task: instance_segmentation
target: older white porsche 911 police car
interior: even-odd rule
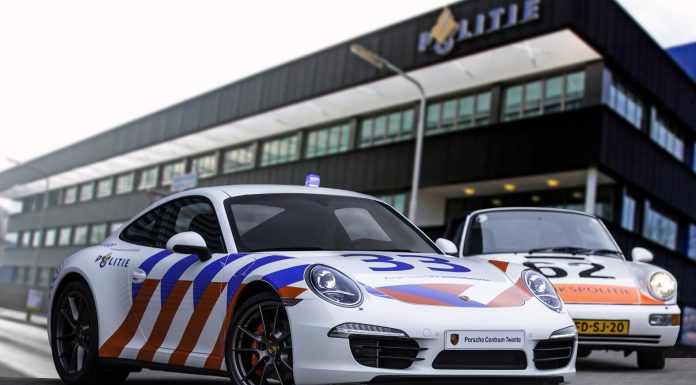
[[[466,258],[473,256],[487,260],[491,259],[522,264],[542,273],[552,281],[574,320],[579,334],[579,356],[587,356],[594,350],[620,350],[630,353],[636,350],[639,368],[660,369],[665,365],[663,352],[674,345],[679,334],[680,310],[676,303],[677,285],[675,278],[666,270],[648,263],[654,258],[648,250],[636,247],[632,253],[633,261],[627,261],[612,236],[600,220],[593,216],[577,211],[537,208],[497,208],[477,211],[454,219],[450,224],[445,237],[459,244],[459,255]]]
[[[476,376],[511,381],[518,379],[558,382],[573,378],[577,342],[574,324],[550,282],[541,274],[523,266],[449,257],[394,209],[372,197],[345,191],[299,186],[232,186],[195,189],[173,195],[153,204],[99,244],[84,249],[63,260],[51,285],[50,341],[58,374],[68,384],[115,384],[124,381],[129,372],[145,368],[228,375],[234,383],[246,385],[356,383],[433,379],[458,381]]]

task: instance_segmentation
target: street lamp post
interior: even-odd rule
[[[44,178],[45,180],[44,198],[39,218],[39,227],[38,229],[40,235],[42,233],[45,239],[45,231],[44,232],[46,210],[48,206],[50,186],[50,179],[48,175],[38,168],[24,163],[15,159],[7,158],[7,161],[16,165],[17,166],[24,166],[29,168]],[[42,238],[35,250],[32,267],[31,265],[34,276],[30,284],[30,290],[36,290],[36,282],[38,278],[38,262],[41,249],[46,240]],[[27,308],[26,315],[26,320],[28,323],[31,319],[31,312]]]
[[[419,188],[423,141],[426,104],[426,94],[424,88],[421,83],[387,60],[364,47],[358,44],[352,44],[350,49],[352,53],[379,69],[387,69],[404,78],[416,86],[420,95],[420,101],[414,155],[411,189],[408,210],[408,217],[414,224],[416,220],[417,198]]]

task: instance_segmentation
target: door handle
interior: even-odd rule
[[[141,269],[136,269],[131,272],[131,278],[132,282],[138,284],[142,283],[146,280],[147,276],[147,273]]]

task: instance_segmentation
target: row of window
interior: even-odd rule
[[[532,80],[527,82],[507,87],[505,93],[503,112],[503,119],[506,121],[576,108],[580,106],[584,96],[585,74],[582,70],[562,75],[553,76],[543,79]]]
[[[637,198],[624,190],[622,201],[622,208],[620,224],[624,229],[634,232],[639,230],[644,237],[672,250],[678,251],[678,236],[679,230],[678,221],[662,211],[655,208],[649,200],[644,200],[641,212],[639,209]],[[696,248],[696,242],[690,242],[688,248]],[[641,216],[642,218],[642,226],[638,226]],[[696,259],[696,255],[688,255]]]
[[[19,284],[36,285],[40,287],[48,287],[53,276],[55,268],[51,267],[40,267],[35,271],[29,266],[4,266],[0,268],[0,282],[3,282]]]
[[[649,125],[649,130],[650,138],[676,158],[681,161],[685,161],[685,142],[682,131],[669,121],[658,111],[652,107]],[[638,129],[643,130],[643,114],[644,106],[641,100],[636,93],[630,90],[618,80],[613,78],[609,88],[609,92],[607,98],[608,105],[624,118]],[[696,172],[696,153],[693,162],[693,168]]]
[[[505,93],[505,106],[502,119],[506,120],[564,110],[580,106],[584,93],[585,74],[582,70],[506,87]],[[258,148],[256,143],[227,150],[221,155],[216,152],[191,158],[189,172],[195,172],[200,179],[217,175],[222,160],[222,173],[231,173],[250,169],[255,166],[258,150],[262,152],[259,161],[260,166],[268,166],[294,161],[300,158],[300,143],[303,139],[301,133],[295,133],[282,137],[263,141]],[[131,172],[65,188],[55,202],[66,205],[141,190],[170,185],[175,177],[187,173],[187,159],[176,161],[143,169],[137,173]],[[469,128],[489,123],[491,111],[491,92],[487,90],[434,102],[429,105],[426,114],[426,134],[434,134]],[[363,118],[360,122],[357,144],[360,149],[412,138],[416,123],[416,108],[410,107],[405,109]],[[302,157],[306,159],[349,151],[355,141],[355,127],[350,121],[328,127],[307,131]],[[25,201],[25,210],[37,209],[41,198],[35,197],[29,202]]]
[[[90,244],[97,244],[107,237],[110,233],[116,230],[123,223],[119,222],[108,223],[89,224],[46,229],[45,231],[37,230],[28,230],[21,232],[11,232],[5,235],[5,246],[9,248],[15,247],[26,248],[80,246]]]

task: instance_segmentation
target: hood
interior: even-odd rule
[[[293,252],[283,254],[301,259],[303,263],[327,265],[340,271],[355,280],[371,296],[413,304],[422,305],[454,307],[515,307],[525,305],[524,291],[519,288],[498,268],[486,261],[457,258],[434,254],[395,253],[389,252]]]
[[[492,254],[475,257],[478,259],[497,260],[521,264],[529,268],[537,269],[549,278],[565,303],[602,304],[661,304],[664,302],[656,300],[649,296],[624,259],[616,256],[590,256],[559,254],[536,254],[532,255],[520,254]]]

